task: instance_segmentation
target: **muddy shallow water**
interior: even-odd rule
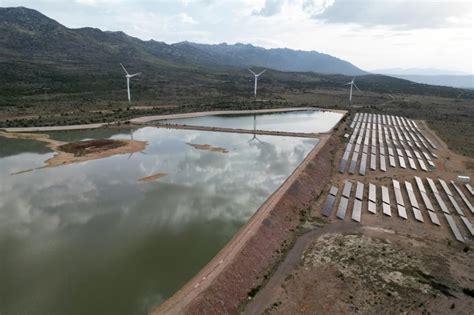
[[[15,175],[9,175],[22,170],[39,168],[55,154],[43,145],[31,140],[0,139],[0,314],[144,314],[174,293],[215,255],[268,197],[288,176],[319,140],[291,137],[259,136],[255,140],[252,135],[182,130],[171,130],[148,127],[136,130],[99,130],[58,132],[50,133],[52,139],[68,141],[103,138],[140,140],[149,142],[146,149],[140,153],[117,155],[103,159],[32,171]],[[226,149],[227,153],[198,149],[190,144]],[[138,179],[166,173],[159,180],[143,181]]]

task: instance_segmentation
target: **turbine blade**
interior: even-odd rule
[[[361,92],[361,91],[355,83],[352,84],[357,88],[357,90]]]
[[[129,74],[121,62],[120,64],[121,66],[127,75],[129,75]]]
[[[257,74],[249,68],[248,69],[252,74],[256,76]]]
[[[257,76],[259,76],[263,74],[266,70],[265,68],[264,70],[257,74]]]
[[[141,75],[141,73],[138,73],[130,75],[130,77],[134,77],[135,76]]]

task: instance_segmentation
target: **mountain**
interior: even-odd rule
[[[187,42],[172,44],[151,40],[143,41],[121,32],[110,32],[92,28],[70,29],[34,10],[19,7],[15,8],[0,8],[0,106],[23,106],[27,108],[35,104],[50,105],[54,103],[74,108],[78,105],[104,103],[108,105],[124,100],[125,78],[119,63],[123,63],[130,72],[143,72],[141,76],[132,79],[132,99],[150,102],[190,104],[205,103],[209,100],[224,102],[230,98],[248,98],[252,78],[246,69],[249,65],[270,68],[261,79],[261,91],[269,97],[281,98],[281,94],[291,90],[300,93],[316,89],[329,89],[338,90],[355,75],[361,75],[356,79],[359,87],[365,91],[433,95],[453,97],[472,97],[472,94],[459,90],[422,85],[381,75],[369,75],[347,62],[324,54],[286,49],[266,49],[250,45],[236,44],[205,45]]]
[[[38,57],[43,57],[53,54],[54,58],[65,59],[73,57],[78,60],[86,60],[91,57],[110,58],[126,55],[145,59],[154,57],[162,59],[167,62],[176,63],[207,65],[219,65],[241,67],[256,66],[285,71],[308,71],[326,73],[354,75],[361,75],[366,73],[348,62],[331,56],[313,51],[309,52],[286,49],[266,49],[249,45],[240,44],[232,45],[223,44],[217,45],[206,45],[187,42],[183,42],[169,45],[163,42],[149,41],[144,41],[128,36],[121,32],[105,32],[91,28],[69,29],[36,11],[20,7],[18,8],[0,8],[0,52],[3,57],[7,56],[14,57],[20,55]]]
[[[261,67],[269,68],[281,71],[306,72],[313,72],[331,74],[362,75],[367,73],[348,62],[329,55],[313,51],[292,50],[287,48],[266,49],[248,44],[244,44],[238,43],[234,45],[229,45],[225,43],[217,45],[199,44],[187,42],[173,44],[179,47],[190,46],[198,49],[214,57],[212,62],[216,64],[244,67],[251,65]]]

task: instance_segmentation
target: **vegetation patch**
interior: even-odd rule
[[[77,142],[73,143],[69,143],[59,146],[58,149],[63,152],[74,154],[74,156],[83,156],[107,150],[118,148],[126,145],[126,143],[122,141],[107,139],[102,139],[100,140],[90,140]]]

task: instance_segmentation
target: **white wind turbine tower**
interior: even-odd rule
[[[263,74],[266,70],[267,69],[265,69],[259,73],[257,74],[249,68],[247,69],[253,74],[255,78],[254,89],[254,95],[256,99],[257,93],[257,87],[258,77]]]
[[[120,63],[121,67],[122,67],[126,74],[127,85],[128,99],[129,103],[131,103],[130,86],[130,78],[140,75],[142,73],[137,73],[130,75],[125,68],[122,63]]]
[[[361,91],[357,86],[354,81],[356,79],[354,78],[353,77],[352,81],[344,85],[350,85],[350,93],[349,97],[350,105],[352,104],[352,98],[353,86],[357,88],[357,90],[361,92]]]

